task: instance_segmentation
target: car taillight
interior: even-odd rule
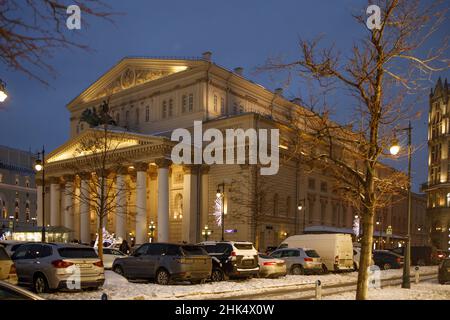
[[[400,264],[402,259],[399,257],[396,259],[398,261],[396,262]]]
[[[311,262],[314,260],[311,258],[304,258],[304,261],[307,262]]]
[[[101,260],[92,264],[97,267],[102,267],[103,269],[104,266],[102,261]]]
[[[237,255],[235,251],[233,251],[230,253],[232,254],[230,255],[235,257]]]
[[[52,265],[56,268],[65,268],[69,267],[73,265],[73,263],[62,260],[54,260],[56,261],[52,261]]]
[[[16,268],[15,264],[12,264],[10,268],[9,275],[15,275],[17,274],[16,269]]]
[[[263,265],[266,266],[271,266],[276,265],[276,262],[264,262]]]

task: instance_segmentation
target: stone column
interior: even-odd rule
[[[126,168],[122,168],[117,172],[116,181],[116,213],[115,232],[117,237],[121,237],[122,239],[126,239],[127,235],[126,229],[127,219],[126,197],[127,195],[125,177],[124,173],[126,172]]]
[[[80,186],[80,238],[81,242],[85,244],[89,244],[91,240],[90,229],[90,185],[91,173],[80,174],[81,181]]]
[[[158,167],[158,211],[157,209],[158,217],[157,231],[158,237],[158,242],[167,242],[169,239],[169,168],[171,161],[167,159],[158,159],[156,163]]]
[[[59,226],[60,224],[60,191],[59,178],[53,176],[50,180],[50,226]]]
[[[198,230],[198,204],[197,179],[197,175],[198,167],[191,165],[185,165],[183,168],[184,173],[183,186],[183,208],[182,231],[182,241],[185,241],[189,243],[195,243]]]
[[[73,212],[74,212],[73,208],[74,204],[73,200],[74,188],[74,176],[70,175],[66,176],[64,176],[65,184],[63,199],[64,199],[63,209],[64,215],[64,226],[74,231],[74,217]],[[72,239],[74,235],[73,231],[70,237]]]
[[[42,226],[43,224],[43,196],[42,198],[43,183],[42,179],[36,179],[36,184],[37,188],[36,193],[37,191],[37,202],[36,217],[36,221],[38,226]]]
[[[136,172],[136,243],[140,244],[144,243],[148,241],[147,236],[147,209],[146,205],[147,195],[147,175],[148,163],[139,163],[135,164]]]
[[[209,224],[208,223],[208,209],[209,205],[208,201],[209,185],[209,173],[210,167],[205,165],[201,166],[201,193],[200,197],[201,201],[201,209],[200,230],[199,229],[198,232],[197,238],[198,240],[202,239],[200,233],[204,226]]]

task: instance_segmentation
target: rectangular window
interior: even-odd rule
[[[189,110],[190,112],[193,111],[193,103],[194,105],[193,98],[193,94],[189,94]]]
[[[311,178],[309,179],[308,180],[308,188],[312,190],[316,189],[315,188],[315,180]]]
[[[150,111],[149,106],[146,106],[146,110],[145,121],[148,122],[149,122]]]
[[[327,192],[327,183],[325,182],[321,182],[320,189],[321,187],[321,192]]]
[[[217,95],[214,95],[214,102],[213,104],[214,112],[217,112],[218,102],[218,100]]]
[[[225,113],[225,102],[223,97],[221,97],[220,104],[220,111],[223,116]]]
[[[234,102],[233,105],[233,114],[237,114],[238,112],[238,106],[237,102]]]
[[[169,102],[169,107],[168,116],[171,117],[173,116],[173,99],[170,99]]]
[[[167,103],[165,99],[162,103],[162,118],[166,118],[167,116]]]
[[[182,95],[182,99],[181,112],[184,113],[187,111],[187,97],[186,95]]]

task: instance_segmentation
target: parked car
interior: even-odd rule
[[[318,274],[324,272],[322,260],[318,254],[314,249],[306,248],[286,248],[274,251],[270,256],[276,258],[284,260],[286,264],[286,268],[289,274],[297,275],[308,274]]]
[[[446,258],[446,259],[442,261],[439,267],[438,277],[438,281],[440,284],[444,284],[448,282],[450,282],[450,258]]]
[[[430,246],[411,246],[411,264],[414,265],[423,266],[427,265],[438,264],[437,260],[432,257],[436,255],[436,251]],[[389,250],[399,255],[404,256],[405,254],[405,247],[400,247]]]
[[[373,258],[375,263],[379,268],[383,270],[394,269],[399,269],[403,267],[403,257],[393,252],[386,250],[374,250],[373,253]]]
[[[279,248],[312,248],[318,253],[322,260],[323,264],[323,268],[325,272],[330,271],[352,271],[354,267],[353,260],[353,246],[351,236],[348,234],[305,234],[301,235],[296,235],[288,237],[280,244]]]
[[[354,247],[353,249],[353,253],[354,269],[355,271],[359,270],[360,259],[361,255],[361,248],[359,247]],[[372,253],[371,265],[373,265],[375,264],[373,259],[373,255]]]
[[[258,254],[259,272],[259,277],[268,278],[275,278],[287,275],[287,270],[285,261],[280,259],[275,258],[262,254]]]
[[[17,284],[17,278],[16,269],[14,263],[4,248],[0,246],[0,280],[4,280],[9,282],[12,284]]]
[[[123,276],[128,279],[155,279],[156,284],[166,285],[173,281],[189,281],[194,284],[203,282],[211,276],[212,265],[211,258],[201,246],[164,243],[147,243],[142,245],[133,252],[131,256],[126,257],[115,260],[112,267],[113,271]]]
[[[265,254],[268,255],[277,249],[277,247],[275,246],[270,246],[266,248]]]
[[[449,252],[442,250],[436,250],[436,252],[434,252],[433,259],[434,263],[439,265],[445,258],[449,257]]]
[[[0,246],[3,246],[10,257],[22,244],[28,243],[29,242],[10,240],[3,240],[5,241],[0,241]]]
[[[200,243],[212,258],[212,270],[211,281],[221,281],[230,278],[250,278],[258,275],[259,270],[258,261],[258,253],[251,242],[229,241],[220,242],[210,241]]]
[[[61,289],[77,290],[87,288],[97,288],[103,285],[105,280],[104,275],[104,267],[95,250],[91,247],[76,244],[56,243],[27,243],[18,248],[12,257],[16,267],[19,284],[32,287],[35,292],[40,293]]]
[[[0,281],[0,301],[5,300],[44,300],[44,299],[37,295],[25,289],[4,281]]]
[[[123,258],[128,256],[120,251],[120,250],[112,248],[104,248],[103,251],[103,264],[105,269],[112,269],[113,262],[118,258]],[[97,253],[98,255],[98,249],[95,249]]]

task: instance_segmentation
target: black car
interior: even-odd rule
[[[435,250],[430,246],[411,246],[411,264],[421,266],[437,264],[439,263],[432,257],[434,257],[433,252],[434,254],[436,250]],[[388,250],[391,251],[401,256],[405,256],[405,247],[401,247],[397,248]]]
[[[373,258],[375,265],[377,265],[380,269],[384,270],[393,269],[399,269],[403,267],[403,257],[393,252],[386,250],[376,250],[374,251],[373,252]]]
[[[233,241],[217,242],[209,241],[200,243],[212,258],[212,266],[211,281],[222,281],[231,278],[251,278],[258,275],[259,271],[258,258],[258,253],[251,242],[237,242]]]
[[[439,267],[438,276],[438,281],[440,284],[444,284],[448,282],[450,282],[450,258],[447,258],[443,260]]]

